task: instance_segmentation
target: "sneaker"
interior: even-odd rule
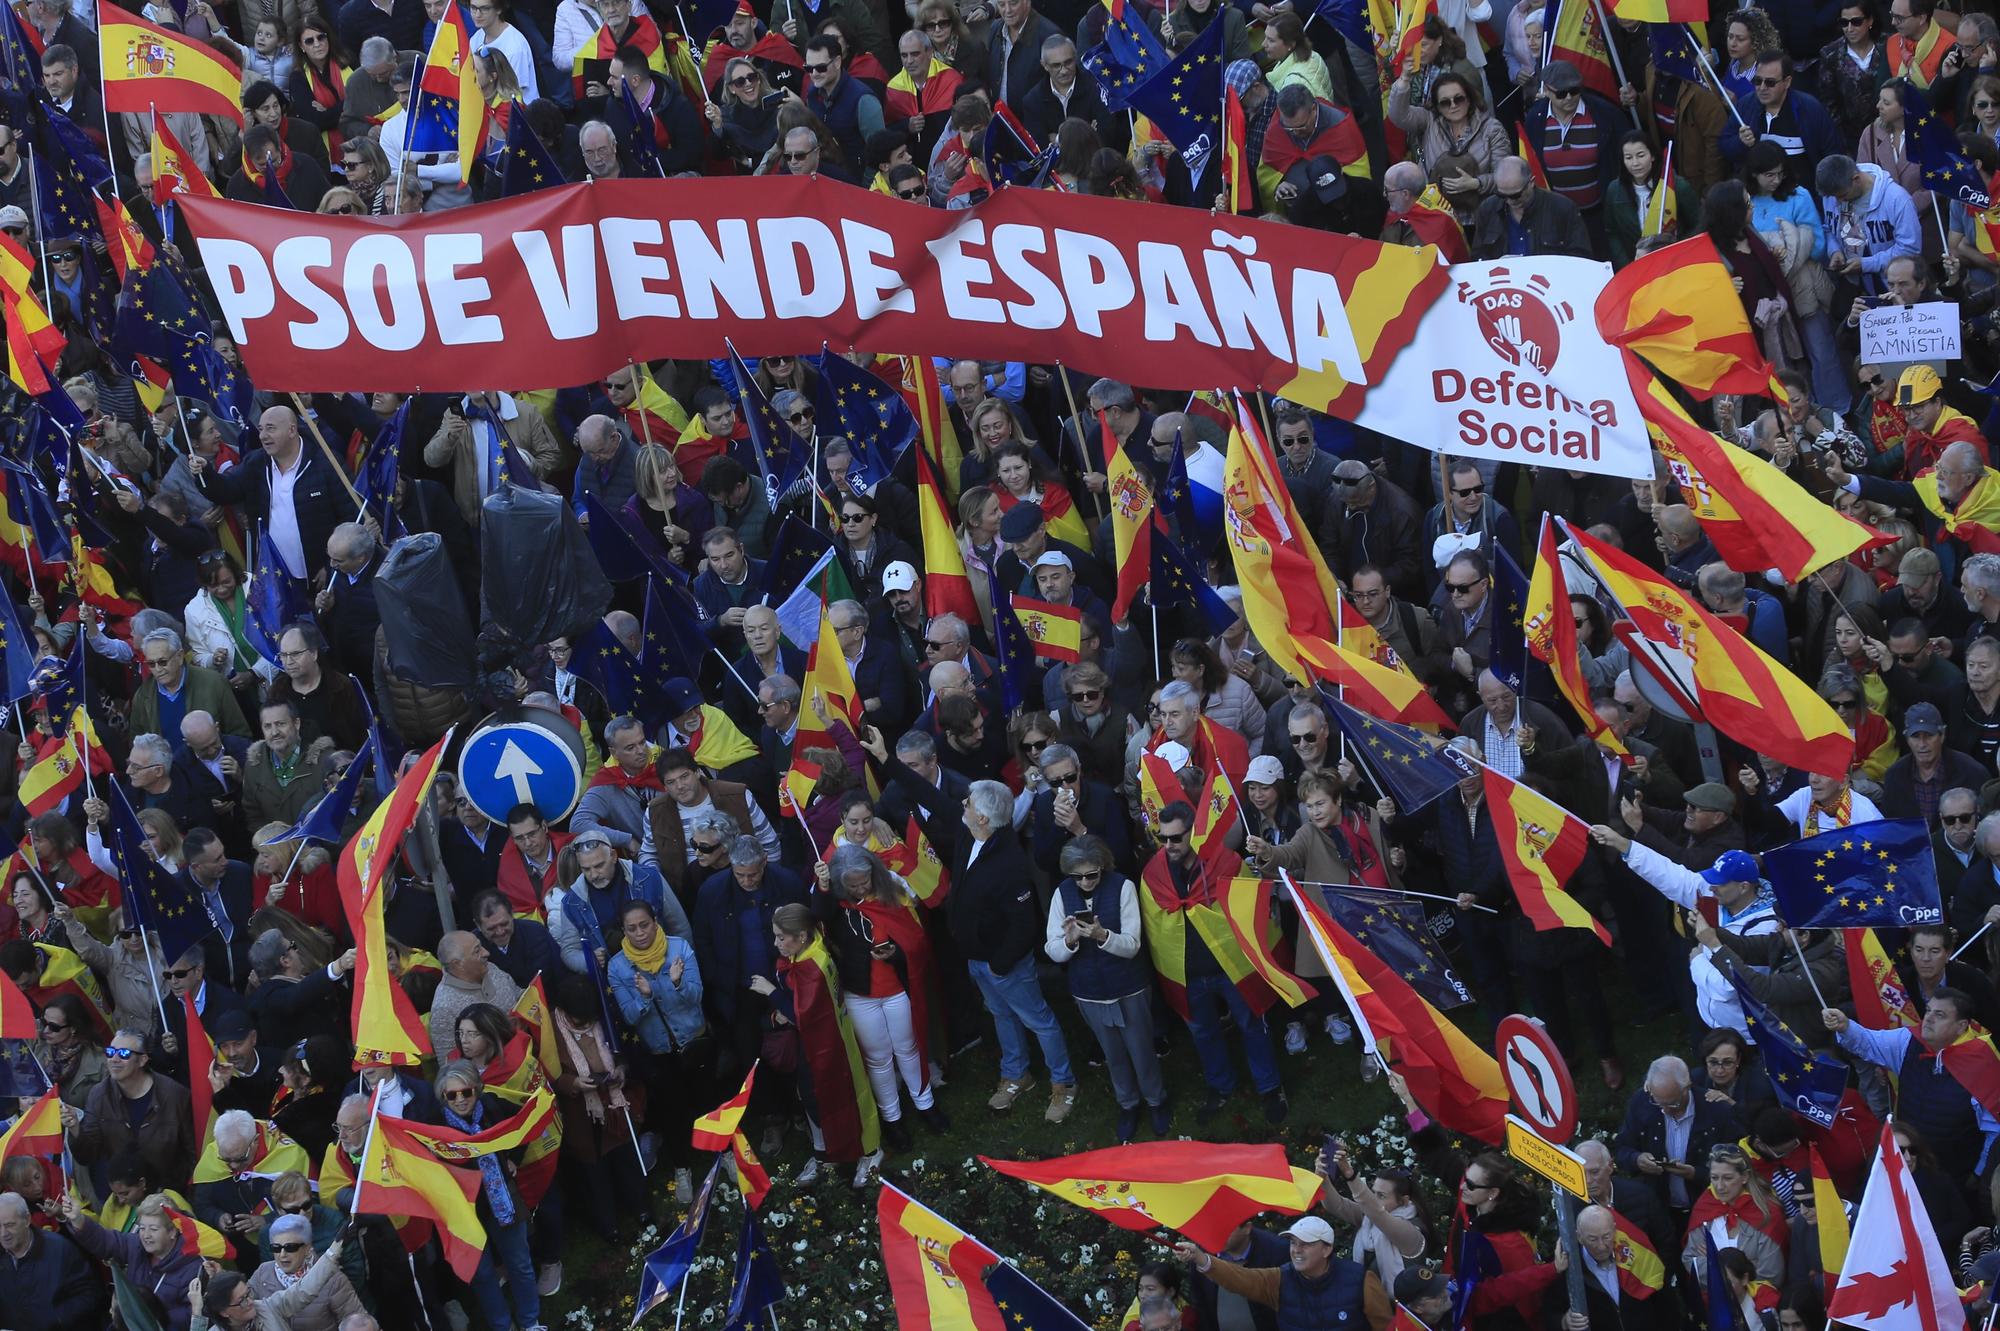
[[[877,1173],[883,1161],[883,1152],[879,1149],[858,1162],[851,1186],[857,1189],[865,1188]]]
[[[1138,1111],[1136,1107],[1121,1109],[1116,1122],[1116,1139],[1119,1145],[1129,1144],[1136,1134],[1138,1119]]]
[[[782,1124],[774,1122],[767,1125],[762,1133],[757,1152],[760,1158],[771,1159],[781,1154],[784,1148],[784,1130]]]
[[[560,1260],[542,1265],[539,1269],[537,1288],[542,1297],[550,1297],[560,1292],[563,1282],[564,1268]]]
[[[1303,1023],[1295,1021],[1287,1025],[1284,1037],[1284,1046],[1286,1053],[1294,1055],[1304,1053],[1307,1047],[1307,1037]]]
[[[674,1195],[676,1203],[683,1206],[691,1205],[694,1199],[694,1195],[690,1170],[685,1168],[674,1171]]]
[[[1003,1079],[988,1102],[989,1108],[997,1112],[1007,1112],[1023,1093],[1033,1088],[1035,1084],[1031,1076],[1024,1076],[1018,1079]]]
[[[809,1186],[817,1182],[821,1171],[822,1163],[818,1155],[810,1156],[803,1167],[794,1176],[793,1183],[798,1186]]]
[[[1262,1096],[1264,1117],[1269,1124],[1276,1125],[1284,1122],[1288,1114],[1288,1101],[1281,1089],[1275,1089]]]
[[[650,1173],[657,1162],[662,1141],[656,1132],[648,1131],[640,1135],[639,1144],[641,1157],[645,1172]]]
[[[1171,1110],[1166,1103],[1150,1106],[1149,1114],[1151,1130],[1156,1137],[1164,1138],[1169,1134],[1172,1120]]]
[[[1335,1044],[1348,1044],[1354,1037],[1354,1032],[1350,1023],[1338,1016],[1330,1015],[1325,1019],[1324,1028],[1327,1034]]]
[[[1360,1074],[1363,1082],[1371,1083],[1379,1079],[1381,1072],[1380,1064],[1373,1054],[1363,1056],[1360,1063]]]
[[[934,1102],[931,1108],[917,1110],[919,1119],[927,1131],[940,1135],[950,1132],[951,1122],[942,1105]]]
[[[1196,1122],[1201,1125],[1206,1125],[1220,1113],[1228,1097],[1220,1093],[1210,1091],[1196,1110]]]
[[[1050,1100],[1045,1115],[1046,1121],[1052,1124],[1059,1124],[1065,1121],[1073,1108],[1076,1096],[1076,1085],[1072,1083],[1052,1083]]]

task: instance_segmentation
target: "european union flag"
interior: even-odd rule
[[[275,664],[279,658],[278,644],[286,626],[304,615],[293,594],[291,578],[278,558],[274,544],[260,526],[253,529],[256,551],[247,594],[247,609],[243,625],[245,637],[261,657]]]
[[[982,1282],[998,1307],[1003,1310],[1007,1331],[1084,1331],[1088,1324],[1011,1264],[1004,1261],[986,1269],[982,1275]]]
[[[4,473],[5,500],[8,517],[17,524],[30,529],[35,546],[45,557],[66,558],[68,554],[68,537],[55,504],[32,467],[23,466],[0,456],[0,473]]]
[[[166,368],[172,376],[173,391],[181,398],[207,404],[218,417],[246,429],[254,393],[212,346],[210,324],[185,282],[170,262],[162,261],[128,275],[119,294],[111,341],[115,351],[128,362],[142,356]]]
[[[687,1276],[704,1231],[723,1157],[718,1153],[708,1174],[696,1191],[689,1212],[659,1247],[647,1255],[642,1265],[641,1280],[634,1313],[634,1324],[670,1296]]]
[[[501,196],[510,197],[568,183],[556,160],[534,131],[523,106],[516,104],[508,118],[506,141],[502,150],[501,179]]]
[[[786,1298],[786,1289],[775,1258],[763,1236],[754,1212],[746,1206],[724,1331],[754,1331],[765,1310]]]
[[[1974,163],[1960,151],[1956,135],[1930,104],[1926,95],[1906,81],[1901,82],[1909,155],[1920,167],[1923,183],[1932,192],[1963,203],[1977,212],[1987,209],[1992,201],[1987,181]]]
[[[726,340],[730,363],[750,444],[764,482],[769,502],[775,512],[781,494],[789,488],[801,464],[796,459],[795,436],[778,416],[733,345]]]
[[[350,673],[349,678],[368,718],[369,743],[375,752],[375,761],[372,766],[374,784],[378,799],[386,799],[393,791],[396,781],[396,769],[400,755],[387,746],[375,712],[359,682]],[[392,509],[389,516],[395,517]]]
[[[1791,927],[1902,927],[1942,921],[1943,915],[1927,827],[1920,818],[1862,823],[1797,841],[1765,853],[1763,865],[1777,900],[1779,914]]]
[[[1030,696],[1030,687],[1038,678],[1033,647],[1016,615],[1004,611],[995,614],[995,661],[1004,711],[1010,714]],[[1009,603],[994,571],[989,567],[986,573],[992,605],[1002,607]]]
[[[30,692],[42,698],[49,718],[66,718],[85,701],[85,635],[80,632],[75,635],[72,647],[67,657],[43,657],[37,662],[30,680]]]
[[[1,700],[9,703],[28,696],[31,691],[36,662],[34,638],[25,630],[18,608],[6,592],[0,590],[0,659],[4,659],[5,693]]]
[[[1490,637],[1490,667],[1497,678],[1518,695],[1524,695],[1528,652],[1523,622],[1529,581],[1514,558],[1498,541],[1493,544],[1492,594],[1496,601]]]
[[[1319,0],[1315,7],[1314,14],[1328,23],[1339,35],[1366,50],[1375,50],[1375,39],[1368,21],[1366,4],[1361,0]]]
[[[1179,151],[1192,181],[1198,181],[1221,138],[1225,63],[1222,56],[1223,23],[1213,21],[1167,66],[1132,88],[1127,95],[1128,106],[1151,119]]]
[[[1421,903],[1372,893],[1345,893],[1329,886],[1322,891],[1330,916],[1430,1002],[1443,1010],[1472,1002],[1470,990],[1459,980],[1431,933]]]
[[[170,872],[147,853],[148,844],[120,780],[109,781],[110,849],[121,869],[126,920],[131,925],[157,934],[163,954],[170,959],[179,957],[216,927],[188,876]]]
[[[1470,1304],[1478,1285],[1488,1274],[1500,1274],[1501,1266],[1497,1250],[1487,1236],[1469,1224],[1461,1230],[1459,1245],[1450,1292],[1452,1300],[1452,1327],[1467,1327]]]
[[[296,206],[287,194],[277,172],[270,172],[266,174],[263,186],[264,200],[267,205],[286,210],[297,210]]]
[[[51,105],[44,105],[43,112],[46,117],[49,135],[68,157],[77,175],[88,190],[96,190],[114,183],[112,168],[98,151],[93,140],[62,112]]]
[[[1832,1127],[1848,1081],[1848,1066],[1831,1053],[1812,1050],[1774,1011],[1755,997],[1745,985],[1733,962],[1726,967],[1745,1015],[1746,1032],[1757,1045],[1780,1104],[1823,1127]]]
[[[589,682],[602,693],[613,714],[631,714],[640,694],[641,669],[638,662],[616,636],[601,620],[594,621],[575,645],[572,664],[573,672]]]
[[[1149,594],[1156,611],[1189,606],[1198,611],[1209,635],[1220,633],[1236,620],[1237,614],[1209,585],[1205,573],[1183,546],[1168,534],[1164,519],[1156,507],[1153,515],[1150,548],[1151,561]]]
[[[1112,0],[1108,7],[1110,12],[1103,41],[1082,56],[1082,65],[1098,82],[1108,110],[1117,111],[1126,108],[1128,94],[1149,76],[1168,65],[1170,58],[1161,40],[1145,24],[1142,9],[1123,0]]]
[[[1703,78],[1696,46],[1691,33],[1685,24],[1661,23],[1646,24],[1654,67],[1658,72],[1687,82],[1699,84]]]
[[[363,500],[372,507],[378,505],[386,507],[392,504],[399,471],[401,447],[413,398],[407,398],[379,429],[368,449],[354,479],[356,487]]]
[[[674,677],[697,678],[703,658],[711,648],[706,629],[707,614],[687,589],[673,580],[654,577],[648,581],[643,620],[644,647],[641,663],[648,676],[663,682]]]
[[[1184,429],[1177,427],[1163,495],[1168,512],[1173,516],[1181,542],[1197,546],[1199,529],[1194,505],[1193,488],[1189,474],[1184,442]]]
[[[1006,103],[998,103],[985,131],[981,154],[988,180],[994,188],[1035,175],[1044,164],[1043,149]]]
[[[1331,689],[1322,686],[1319,693],[1339,728],[1358,753],[1380,788],[1392,798],[1403,815],[1412,815],[1456,785],[1461,775],[1455,767],[1438,757],[1422,732],[1412,727],[1381,719],[1344,703]]]
[[[1705,1287],[1704,1310],[1709,1331],[1731,1331],[1737,1320],[1731,1288],[1720,1257],[1722,1246],[1718,1241],[1716,1222],[1712,1221],[1705,1228]]]
[[[9,85],[9,92],[25,99],[28,106],[16,105],[10,95],[7,106],[11,118],[6,122],[18,131],[25,130],[27,126],[21,114],[39,98],[42,86],[40,62],[27,38],[19,17],[10,4],[0,6],[0,40],[0,82]]]
[[[287,842],[309,840],[335,845],[342,845],[347,839],[343,829],[348,818],[356,811],[361,783],[371,769],[379,764],[375,738],[371,736],[349,764],[339,781],[327,792],[278,840]]]
[[[640,545],[619,515],[606,508],[594,492],[585,495],[586,532],[593,553],[606,577],[613,582],[624,582],[652,576],[659,571],[658,564]]]
[[[786,515],[772,540],[765,567],[764,602],[775,607],[783,604],[810,581],[816,581],[826,569],[828,557],[835,553],[832,537],[791,513]],[[827,600],[841,599],[852,594],[843,573],[838,582],[841,592],[827,591]],[[817,639],[817,622],[804,646]]]
[[[487,451],[486,493],[490,493],[510,484],[531,490],[541,488],[534,470],[520,455],[500,418],[494,409],[475,398],[468,397],[462,405],[469,424],[483,426],[490,432],[490,445]]]
[[[628,81],[620,80],[620,94],[623,108],[630,121],[625,147],[642,174],[664,179],[666,174],[658,153],[658,146],[654,136],[655,119],[649,111],[640,107]]]
[[[866,494],[890,474],[918,431],[917,421],[900,393],[870,371],[828,350],[820,357],[815,406],[821,427],[843,435],[852,443],[855,457],[847,476],[854,488]]]

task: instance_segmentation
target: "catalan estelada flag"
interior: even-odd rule
[[[1427,688],[1409,672],[1386,666],[1331,641],[1303,634],[1293,637],[1290,643],[1307,678],[1323,680],[1341,688],[1344,701],[1379,718],[1427,728],[1454,732],[1456,727]],[[1270,651],[1270,640],[1260,634],[1259,640]]]
[[[1238,1223],[1265,1210],[1300,1215],[1311,1208],[1323,1182],[1316,1173],[1291,1165],[1281,1144],[1247,1145],[1173,1140],[1113,1147],[1044,1161],[1004,1161],[981,1155],[982,1162],[1002,1174],[1031,1183],[1126,1230],[1144,1233],[1164,1226],[1211,1252],[1220,1250]]]
[[[104,105],[107,111],[145,113],[155,109],[217,115],[243,125],[241,69],[205,44],[169,30],[100,0],[98,15]]]
[[[1559,556],[1557,531],[1545,517],[1534,571],[1530,579],[1523,618],[1523,629],[1529,651],[1548,666],[1560,692],[1580,719],[1592,739],[1615,754],[1625,755],[1628,751],[1618,736],[1596,713],[1588,684],[1582,674],[1576,633],[1565,576]]]
[[[1805,771],[1844,778],[1854,759],[1854,738],[1846,724],[1807,683],[1634,558],[1565,523],[1571,541],[1597,571],[1607,592],[1626,612],[1643,638],[1685,651],[1693,667],[1700,707],[1708,720],[1731,737]]]
[[[55,365],[66,347],[66,339],[54,326],[32,289],[33,263],[27,251],[12,238],[0,232],[0,312],[5,316],[9,379],[31,396],[47,392],[55,386],[46,367]]]
[[[757,1066],[754,1061],[737,1092],[728,1100],[694,1120],[692,1131],[692,1145],[697,1150],[717,1151],[729,1149],[730,1141],[737,1133],[751,1097]]]
[[[340,854],[337,877],[356,951],[351,1011],[356,1067],[378,1064],[413,1066],[431,1052],[428,1030],[402,986],[392,977],[387,960],[382,883],[399,855],[401,845],[425,802],[450,734],[431,747],[399,781],[389,798],[383,801]]]
[[[1644,254],[1613,275],[1595,302],[1594,316],[1604,340],[1642,356],[1666,377],[1704,399],[1723,392],[1783,396],[1733,286],[1730,273],[1712,239],[1704,232]]]
[[[236,1256],[234,1245],[218,1231],[172,1205],[165,1205],[162,1213],[174,1226],[180,1236],[180,1251],[182,1255],[199,1257],[219,1261],[230,1261]]]
[[[1641,1300],[1650,1298],[1664,1287],[1666,1269],[1660,1256],[1642,1228],[1614,1210],[1613,1259],[1617,1268],[1621,1294]]]
[[[1273,910],[1274,885],[1272,880],[1238,876],[1232,879],[1223,894],[1221,908],[1243,953],[1267,984],[1291,1007],[1299,1007],[1318,995],[1315,988],[1293,972],[1282,938]]]
[[[482,1182],[478,1169],[461,1169],[446,1165],[412,1135],[412,1129],[424,1126],[378,1115],[355,1173],[353,1207],[360,1214],[424,1217],[434,1222],[449,1265],[462,1281],[470,1283],[477,1273],[486,1245],[486,1235],[474,1202]]]
[[[64,1148],[63,1127],[60,1112],[62,1103],[58,1091],[52,1087],[48,1092],[28,1106],[5,1133],[0,1135],[0,1160],[16,1157],[39,1157],[58,1155]]]
[[[1449,747],[1439,754],[1469,774],[1481,776],[1493,828],[1519,906],[1537,931],[1571,928],[1591,930],[1608,947],[1612,941],[1608,931],[1563,886],[1575,873],[1590,845],[1588,824],[1538,792]]]
[[[931,435],[922,431],[912,451],[915,464],[923,560],[922,577],[925,615],[930,618],[943,613],[956,614],[970,626],[983,623],[947,504],[939,464],[928,441]]]
[[[1072,663],[1080,660],[1081,610],[1071,606],[1063,606],[1015,594],[1010,597],[1011,609],[1037,657]]]
[[[154,204],[167,203],[175,193],[188,193],[198,197],[221,197],[211,180],[195,165],[156,109],[152,114],[151,148],[154,177],[152,196]]]
[[[38,1013],[34,1005],[12,978],[0,971],[0,1040],[30,1040],[39,1037]]]
[[[1788,581],[1803,581],[1810,572],[1889,539],[1817,499],[1790,477],[1764,459],[1698,426],[1661,382],[1634,357],[1625,358],[1636,400],[1654,443],[1669,464],[1683,496],[1725,563],[1735,570],[1754,575],[1776,567]]]

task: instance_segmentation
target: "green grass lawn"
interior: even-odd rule
[[[1096,1327],[1115,1327],[1132,1298],[1138,1265],[1163,1255],[1165,1250],[1027,1185],[995,1174],[973,1157],[1050,1158],[1114,1144],[1116,1109],[1103,1069],[1084,1066],[1095,1045],[1066,998],[1052,994],[1080,1080],[1075,1110],[1062,1126],[1045,1123],[1046,1075],[1036,1056],[1036,1087],[1003,1116],[985,1107],[997,1079],[997,1054],[990,1040],[951,1062],[940,1097],[952,1121],[949,1133],[933,1136],[913,1126],[914,1150],[886,1160],[884,1176],[1018,1265]],[[800,1134],[792,1133],[783,1156],[765,1162],[775,1184],[760,1216],[787,1278],[789,1296],[775,1311],[782,1331],[888,1331],[896,1325],[881,1267],[872,1189],[856,1193],[845,1175],[800,1190],[788,1182],[806,1158]],[[1189,1034],[1177,1028],[1166,1066],[1177,1135],[1218,1142],[1283,1142],[1295,1163],[1310,1166],[1325,1132],[1346,1133],[1359,1160],[1404,1162],[1401,1108],[1384,1081],[1363,1082],[1358,1044],[1335,1046],[1316,1028],[1304,1055],[1279,1055],[1291,1113],[1278,1128],[1265,1123],[1260,1098],[1245,1084],[1217,1118],[1198,1128],[1193,1112],[1206,1093]],[[543,1308],[550,1327],[625,1326],[638,1282],[639,1257],[680,1220],[681,1209],[662,1193],[652,1203],[658,1232],[630,1253],[610,1250],[589,1237],[573,1211],[565,1288]],[[1582,1136],[1612,1134],[1653,1056],[1680,1048],[1679,1022],[1667,1018],[1640,1026],[1621,1010],[1614,1014],[1628,1085],[1616,1095],[1603,1087],[1594,1057],[1577,1067]],[[741,1205],[733,1195],[715,1206],[686,1295],[686,1326],[720,1328],[724,1322]],[[1447,1201],[1446,1184],[1429,1179],[1434,1212]],[[645,1325],[672,1325],[672,1303],[652,1314]],[[1478,1030],[1476,1008],[1457,1011],[1466,1026]],[[1142,1114],[1139,1141],[1151,1140]]]

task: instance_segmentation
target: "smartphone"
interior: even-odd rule
[[[1328,1133],[1323,1138],[1323,1153],[1328,1163],[1329,1170],[1333,1167],[1333,1161],[1345,1151],[1345,1142],[1338,1134]]]
[[[766,93],[762,99],[761,105],[768,105],[774,102],[785,100],[786,92],[782,89],[775,89]]]
[[[1097,926],[1097,914],[1093,911],[1078,912],[1071,916],[1080,926],[1087,929]]]

